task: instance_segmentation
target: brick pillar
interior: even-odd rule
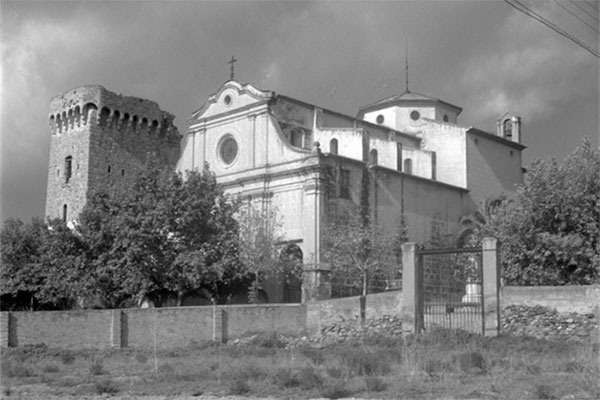
[[[111,340],[110,344],[112,348],[121,348],[122,346],[121,340],[122,336],[122,312],[119,310],[111,310],[111,327],[110,331],[111,335]]]
[[[482,245],[483,253],[482,257],[483,261],[483,272],[482,301],[484,313],[483,319],[484,321],[484,336],[496,336],[500,331],[501,326],[500,319],[500,300],[499,296],[500,292],[500,262],[499,258],[500,254],[498,242],[496,238],[484,238]]]
[[[418,333],[422,326],[421,298],[422,296],[422,268],[420,268],[417,252],[417,248],[415,243],[407,243],[402,245],[402,261],[403,265],[402,284],[402,305],[401,312],[403,333]]]
[[[10,341],[10,312],[0,312],[0,347],[9,347]]]
[[[326,300],[331,298],[331,271],[327,268],[323,267],[323,263],[319,267],[306,265],[303,272],[302,293],[302,302]]]

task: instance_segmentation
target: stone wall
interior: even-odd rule
[[[600,314],[600,286],[597,285],[593,286],[546,286],[526,287],[506,286],[501,288],[501,307],[504,308],[512,305],[525,306],[542,306],[557,310],[557,312],[562,313],[574,312],[579,313],[591,313]]]

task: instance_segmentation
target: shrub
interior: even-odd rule
[[[340,380],[336,380],[331,383],[327,384],[321,389],[320,394],[323,398],[336,399],[347,397],[353,393],[347,389],[347,385],[345,381]]]
[[[89,369],[89,373],[92,375],[102,375],[106,372],[103,365],[103,360],[100,358],[94,358],[91,364]]]
[[[355,375],[364,375],[383,374],[388,373],[391,369],[390,361],[388,356],[385,351],[381,350],[377,351],[370,351],[364,348],[353,348],[343,347],[339,353],[343,364],[347,365],[351,373]]]
[[[365,381],[365,384],[368,392],[378,392],[383,391],[387,388],[387,384],[380,378],[376,376],[366,376],[364,377]]]
[[[60,357],[63,364],[68,365],[73,363],[75,359],[75,354],[69,351],[65,351],[60,354]]]
[[[299,387],[300,383],[296,374],[294,374],[290,368],[281,368],[276,371],[273,379],[274,383],[280,387],[288,388],[293,387]]]
[[[467,352],[462,352],[453,356],[453,360],[458,370],[462,372],[479,372],[481,373],[486,371],[486,364],[484,356],[480,352],[474,351],[469,351]]]
[[[103,379],[96,382],[95,385],[96,392],[101,395],[104,394],[111,394],[109,395],[116,394],[119,390],[119,389],[117,385],[113,380],[109,379]]]
[[[230,394],[237,395],[242,395],[247,394],[250,390],[250,388],[246,379],[239,377],[235,377],[231,382],[229,386]]]
[[[34,375],[31,369],[25,366],[22,362],[9,360],[2,360],[1,367],[2,375],[9,378],[19,378],[30,377]]]
[[[299,384],[301,389],[306,390],[312,390],[310,389],[321,387],[323,382],[322,377],[315,371],[314,367],[310,366],[305,366],[300,368],[298,372],[298,378]]]
[[[556,394],[554,389],[550,386],[543,384],[537,384],[533,393],[536,399],[545,400],[554,400],[558,398]]]
[[[324,352],[320,349],[308,346],[304,346],[299,348],[299,352],[305,357],[310,360],[316,365],[320,365],[324,362],[325,358],[325,356]]]
[[[42,371],[46,373],[54,373],[59,372],[60,368],[55,364],[46,364],[41,367]]]

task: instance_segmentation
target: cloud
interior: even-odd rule
[[[467,63],[460,81],[461,90],[465,92],[470,104],[478,104],[477,114],[470,116],[474,123],[488,125],[505,112],[509,110],[524,117],[529,122],[549,117],[575,98],[590,98],[596,95],[597,88],[590,84],[598,74],[597,60],[586,51],[525,15],[516,11],[506,21],[498,46],[471,57]],[[555,21],[561,21],[556,10],[549,4],[539,3],[540,13]]]

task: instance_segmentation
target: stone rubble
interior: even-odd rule
[[[509,334],[531,336],[542,339],[576,341],[580,341],[591,338],[598,341],[598,319],[595,314],[559,313],[555,310],[538,305],[534,306],[518,306],[515,305],[504,308],[502,315],[502,331]]]

